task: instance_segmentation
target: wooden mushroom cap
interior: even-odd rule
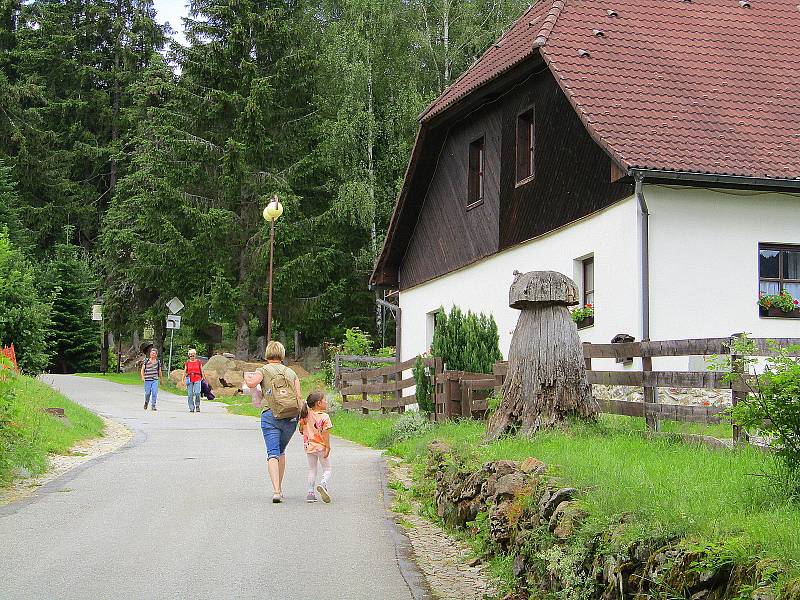
[[[510,288],[509,297],[509,306],[521,310],[536,305],[556,305],[573,306],[579,304],[579,294],[577,286],[572,280],[559,272],[551,271],[535,271],[524,273],[515,272],[515,279]]]

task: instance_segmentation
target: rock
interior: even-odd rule
[[[171,371],[169,375],[169,379],[174,385],[180,389],[185,390],[187,386],[186,387],[184,371],[181,369],[176,369]]]
[[[49,407],[43,409],[45,413],[58,418],[65,419],[66,417],[64,408],[58,407]]]
[[[469,560],[467,564],[471,567],[475,567],[481,564],[482,562],[481,558],[477,557],[475,557],[470,560]]]
[[[236,367],[235,363],[232,359],[228,358],[223,355],[213,355],[203,366],[204,373],[212,371],[222,374],[230,370],[234,370]]]
[[[522,474],[518,473],[513,473],[500,477],[497,481],[494,492],[495,497],[499,500],[502,498],[513,498],[525,485],[525,480]]]
[[[577,491],[575,488],[562,488],[554,492],[546,492],[541,499],[539,505],[539,514],[543,520],[548,521],[559,504],[565,501],[572,500]]]
[[[222,354],[222,356],[229,359],[233,359],[235,358],[235,354],[226,352]]]
[[[546,464],[539,460],[534,457],[528,457],[520,464],[519,469],[522,473],[529,474],[538,474],[544,472],[546,469]]]
[[[502,546],[505,547],[511,537],[511,525],[509,517],[509,512],[511,503],[506,500],[490,509],[489,516],[489,528],[491,538]]]
[[[226,397],[230,397],[241,394],[242,392],[240,388],[221,387],[217,389],[212,388],[216,396]]]
[[[577,507],[574,502],[564,501],[559,504],[551,516],[549,522],[549,528],[556,538],[563,540],[573,535],[576,530],[586,516],[586,513]]]
[[[228,370],[220,377],[220,381],[224,387],[229,387],[241,388],[244,381],[243,372],[235,370]]]
[[[491,471],[497,474],[498,478],[508,474],[514,473],[517,469],[517,465],[514,461],[506,460],[500,460],[489,463]]]
[[[524,555],[518,554],[514,557],[512,569],[514,577],[519,579],[526,573],[526,567]]]

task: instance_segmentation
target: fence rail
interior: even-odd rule
[[[402,378],[403,372],[413,368],[418,357],[384,366],[369,368],[342,367],[342,362],[384,363],[395,360],[394,356],[388,359],[372,357],[364,357],[344,355],[336,355],[335,360],[336,370],[335,377],[336,385],[342,395],[343,407],[348,409],[361,408],[362,412],[367,413],[371,410],[380,410],[384,412],[393,409],[403,411],[405,407],[417,403],[416,394],[403,395],[403,391],[415,385],[414,377]],[[423,359],[425,366],[434,370],[434,378],[442,369],[441,359],[429,357]],[[379,393],[381,398],[375,398]]]

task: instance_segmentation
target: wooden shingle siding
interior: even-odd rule
[[[407,288],[466,265],[496,252],[498,247],[500,172],[500,118],[502,107],[497,103],[493,103],[451,128],[443,147],[411,240],[401,266],[399,276],[401,289]],[[480,136],[484,136],[484,196],[482,202],[471,208],[467,209],[469,145]]]
[[[611,160],[591,138],[550,73],[545,72],[504,97],[503,134],[503,158],[502,162],[499,249],[505,248],[541,235],[592,213],[633,194],[633,185],[630,181],[610,182]],[[535,106],[535,176],[531,180],[516,184],[516,124],[518,115]]]

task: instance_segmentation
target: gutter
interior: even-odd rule
[[[640,172],[634,172],[635,186],[635,195],[639,204],[641,214],[640,225],[641,229],[640,233],[641,245],[640,249],[641,257],[641,328],[642,330],[641,341],[649,341],[650,337],[649,266],[649,212],[647,204],[643,191],[644,174]]]
[[[751,187],[792,188],[800,190],[800,178],[783,178],[761,177],[730,175],[709,173],[652,169],[644,169],[630,168],[629,174],[640,177],[655,180],[689,181],[701,183],[715,183],[731,185],[739,185]]]

